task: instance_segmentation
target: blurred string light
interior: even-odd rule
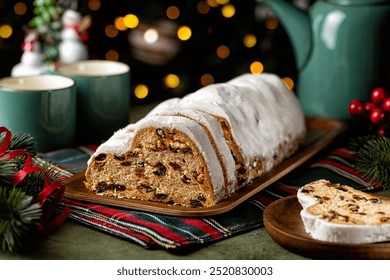
[[[230,0],[216,0],[214,1],[221,5],[224,5],[230,2]]]
[[[164,83],[166,87],[173,89],[177,88],[180,84],[180,78],[175,74],[169,74],[164,77]]]
[[[255,61],[250,64],[250,72],[253,74],[260,74],[264,71],[264,67],[262,63],[258,61]]]
[[[219,6],[219,3],[215,0],[206,0],[207,4],[211,7],[215,7]]]
[[[206,86],[214,83],[214,77],[210,74],[206,74],[208,73],[204,74],[203,74],[200,79],[200,82],[202,86]]]
[[[112,38],[116,37],[118,35],[118,31],[117,27],[111,24],[105,27],[105,33],[107,37]]]
[[[123,18],[123,22],[126,27],[131,29],[136,28],[139,24],[139,20],[137,16],[133,14],[128,14]]]
[[[223,59],[227,58],[230,54],[230,50],[228,46],[224,45],[220,45],[217,49],[216,53],[219,58]]]
[[[134,91],[135,96],[139,99],[143,99],[147,97],[149,93],[149,88],[144,84],[139,84],[135,86]]]
[[[251,34],[246,34],[243,38],[243,43],[247,48],[251,48],[255,46],[257,42],[257,39],[255,35]]]
[[[210,6],[206,3],[208,2],[203,1],[199,1],[201,2],[198,2],[197,7],[197,11],[201,14],[207,14],[210,10]]]
[[[166,9],[166,15],[169,19],[173,20],[177,19],[180,15],[180,10],[175,6],[171,6]]]
[[[14,10],[15,14],[21,16],[25,14],[26,14],[27,10],[27,5],[23,2],[17,2],[14,6]]]
[[[191,28],[185,25],[182,25],[181,27],[180,25],[177,31],[177,35],[180,40],[185,41],[189,40],[191,37],[192,36],[192,32]]]
[[[2,24],[4,25],[0,25],[0,38],[5,39],[7,39],[12,36],[13,30],[11,26],[7,24]]]
[[[120,16],[116,18],[115,17],[114,24],[115,26],[118,30],[123,31],[127,30],[127,28],[124,22],[124,17]]]
[[[230,4],[226,5],[224,5],[221,10],[222,15],[226,18],[230,18],[234,16],[236,12],[236,10],[234,6]]]
[[[266,28],[270,30],[273,30],[277,28],[279,24],[278,20],[275,18],[274,17],[266,19],[265,24]]]
[[[96,11],[100,9],[101,5],[101,4],[100,0],[89,0],[88,3],[88,8],[93,11]]]
[[[282,80],[289,90],[292,90],[293,89],[295,85],[293,79],[292,79],[289,77],[286,77],[282,78]]]
[[[119,60],[119,53],[115,50],[108,50],[106,53],[106,60],[117,61]]]

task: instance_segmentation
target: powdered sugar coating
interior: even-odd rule
[[[249,168],[259,160],[263,161],[265,173],[275,165],[275,156],[274,151],[280,150],[287,155],[288,151],[283,151],[283,144],[292,139],[302,139],[306,131],[303,112],[296,97],[287,88],[277,75],[264,73],[259,75],[245,74],[224,83],[210,85],[188,95],[181,99],[176,98],[165,101],[151,111],[149,115],[159,114],[167,110],[175,110],[187,108],[200,110],[226,119],[231,125],[234,140],[240,148],[246,160],[246,167]],[[260,131],[264,133],[254,133]]]

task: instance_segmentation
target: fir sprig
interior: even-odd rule
[[[12,176],[16,173],[17,169],[17,163],[15,160],[6,158],[0,158],[0,185],[11,185],[13,182]]]
[[[351,142],[350,148],[354,152],[356,159],[356,170],[363,174],[365,176],[380,184],[385,189],[390,189],[390,138],[386,137],[381,137],[375,136],[369,135],[371,136],[362,136],[355,139]]]
[[[28,133],[18,131],[18,132],[13,133],[8,149],[8,151],[12,150],[16,150],[19,149],[24,150],[33,156],[36,155],[36,145],[37,145],[36,141],[32,135]],[[2,142],[1,138],[0,142]]]
[[[13,251],[23,244],[24,240],[31,237],[36,230],[36,227],[42,215],[42,211],[41,207],[38,203],[34,203],[32,197],[27,195],[21,190],[17,188],[1,186],[0,191],[0,249],[3,250]]]

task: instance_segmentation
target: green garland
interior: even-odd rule
[[[365,176],[380,184],[385,189],[390,189],[390,138],[386,137],[381,137],[370,135],[365,136],[361,136],[353,139],[350,145],[351,150],[353,151],[356,158],[356,170],[363,174]]]
[[[13,251],[22,247],[25,240],[32,236],[42,215],[42,210],[40,204],[33,202],[33,197],[26,194],[20,189],[7,186],[3,187],[0,187],[0,240],[1,250]]]
[[[35,202],[35,199],[42,190],[44,186],[45,173],[51,182],[57,179],[58,173],[49,170],[50,163],[40,164],[41,171],[28,174],[21,182],[14,186],[14,182],[13,175],[23,168],[26,156],[21,156],[11,159],[5,156],[0,158],[0,250],[7,250],[12,252],[27,247],[30,243],[32,237],[36,235],[37,226],[42,216],[42,208],[40,204]],[[36,163],[37,160],[36,143],[33,137],[27,133],[17,132],[12,136],[7,149],[7,153],[14,150],[23,150],[29,153],[33,158]],[[3,142],[5,137],[3,133],[0,137],[0,146]]]

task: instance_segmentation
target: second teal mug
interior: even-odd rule
[[[130,67],[124,63],[104,60],[87,60],[69,64],[63,65],[56,68],[56,73],[62,75],[72,78],[76,82],[77,94],[77,120],[76,141],[80,144],[97,143],[107,139],[117,130],[127,125],[129,120],[130,106]]]

